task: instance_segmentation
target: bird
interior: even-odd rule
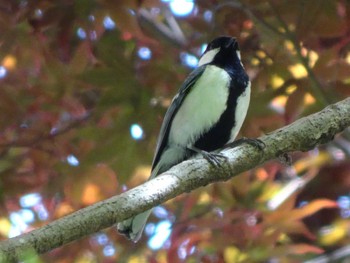
[[[175,165],[196,155],[200,154],[212,164],[216,165],[220,163],[220,158],[223,157],[218,151],[228,145],[233,144],[246,116],[250,101],[251,83],[242,63],[239,46],[236,38],[229,36],[220,36],[209,42],[198,62],[197,67],[188,76],[173,99],[164,117],[159,136],[153,161],[150,179],[168,170]],[[119,232],[135,243],[140,239],[148,218],[151,213],[151,209],[119,223],[117,227]]]

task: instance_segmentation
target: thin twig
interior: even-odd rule
[[[170,24],[169,26],[157,20],[147,9],[141,8],[138,12],[138,16],[139,22],[142,27],[147,29],[153,31],[170,42],[170,43],[174,44],[179,47],[184,47],[187,45],[187,41],[185,37],[177,23],[174,17],[172,18],[166,13],[166,18]]]
[[[302,55],[302,50],[300,44],[297,40],[295,34],[290,30],[288,26],[282,18],[276,8],[272,1],[268,1],[268,3],[273,11],[278,21],[285,32],[284,34],[287,39],[293,43],[297,56],[299,60],[302,64],[307,72],[312,85],[311,84],[310,88],[313,94],[316,98],[318,103],[319,103],[323,106],[327,106],[330,102],[327,95],[326,95],[320,82],[319,82],[310,66],[309,61],[306,57]]]

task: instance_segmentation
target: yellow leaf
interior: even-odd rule
[[[299,63],[288,67],[289,70],[295,79],[298,79],[306,77],[308,75],[306,70],[304,66],[301,64]]]
[[[338,221],[333,225],[325,227],[324,227],[320,230],[319,243],[325,246],[329,246],[334,245],[346,237],[347,237],[349,229],[349,223],[345,221]]]
[[[211,201],[211,197],[208,193],[204,192],[202,193],[201,193],[198,200],[198,204],[207,204]]]
[[[283,85],[285,81],[284,80],[283,78],[275,74],[273,75],[272,75],[270,83],[271,83],[272,88],[274,88],[274,89],[279,87]]]
[[[349,65],[350,63],[350,52],[348,52],[346,56],[345,60]]]
[[[315,103],[316,101],[316,100],[310,93],[306,93],[304,99],[304,104],[306,105],[310,105]]]
[[[248,257],[246,253],[242,253],[239,249],[233,246],[232,246],[225,248],[224,253],[224,258],[225,262],[229,263],[230,262],[240,262],[246,260]]]
[[[285,107],[287,100],[288,97],[287,96],[281,95],[282,96],[278,96],[273,99],[270,104],[271,108],[273,108],[275,110],[280,113],[284,112]]]
[[[0,234],[7,237],[9,233],[11,226],[11,224],[7,218],[2,217],[1,219],[0,217]]]
[[[142,255],[137,255],[139,256],[131,256],[128,261],[128,263],[145,263],[147,262],[146,257]]]
[[[166,251],[162,250],[164,251],[159,251],[156,256],[157,262],[160,263],[167,263],[167,255]]]
[[[301,159],[296,162],[295,161],[294,167],[297,173],[299,174],[312,167],[317,167],[317,168],[328,163],[332,160],[332,156],[327,152],[326,151],[322,151],[316,156],[311,156],[307,158]]]
[[[287,94],[291,94],[295,92],[297,90],[297,86],[295,85],[290,85],[286,90],[286,92]]]

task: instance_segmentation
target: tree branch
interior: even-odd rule
[[[140,8],[138,12],[138,17],[139,23],[141,27],[154,33],[158,35],[163,39],[172,44],[179,47],[184,47],[188,44],[186,38],[176,20],[170,11],[164,8],[163,12],[168,25],[164,23],[157,20],[149,11],[144,8]]]
[[[260,138],[267,145],[263,151],[248,145],[241,146],[226,150],[222,153],[227,157],[227,162],[223,162],[221,167],[214,167],[210,165],[202,158],[195,159],[186,161],[174,167],[165,173],[139,186],[119,195],[80,210],[33,231],[14,238],[9,239],[0,243],[0,262],[16,262],[29,250],[33,250],[38,254],[44,253],[68,243],[111,226],[116,223],[164,202],[181,194],[215,182],[228,180],[234,176],[275,158],[285,153],[296,151],[306,151],[312,149],[316,146],[331,141],[335,135],[350,125],[350,97],[340,102],[331,105],[319,112],[304,118]]]

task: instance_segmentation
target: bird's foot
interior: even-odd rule
[[[221,166],[222,161],[228,159],[223,154],[219,153],[208,152],[197,148],[196,147],[192,147],[188,149],[194,152],[202,155],[204,159],[206,159],[211,165],[216,166]]]
[[[255,139],[247,138],[243,137],[231,143],[225,145],[224,148],[234,148],[241,145],[245,143],[250,145],[260,150],[263,150],[266,146],[264,142],[259,139]]]
[[[204,158],[212,165],[221,167],[221,163],[227,159],[225,156],[219,153],[211,153],[206,151],[202,151],[201,153],[203,157]]]

